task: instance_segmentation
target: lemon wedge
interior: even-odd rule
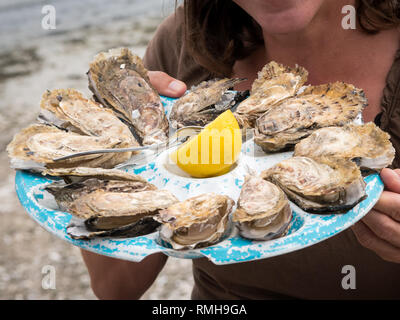
[[[197,135],[193,137],[170,154],[170,159],[176,163],[178,167],[193,177],[202,178],[216,176],[223,174],[229,171],[232,166],[237,160],[241,151],[242,141],[242,137],[241,130],[236,119],[231,111],[227,110],[210,123]]]

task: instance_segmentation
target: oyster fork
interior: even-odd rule
[[[132,152],[136,151],[156,149],[163,148],[168,149],[184,142],[184,138],[187,138],[198,134],[205,127],[197,126],[188,126],[177,129],[173,135],[165,142],[159,144],[155,144],[143,146],[127,148],[122,148],[102,149],[86,151],[75,153],[65,156],[57,158],[52,159],[54,162],[59,161],[81,156],[87,155],[108,153]]]

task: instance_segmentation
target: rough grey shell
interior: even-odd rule
[[[168,136],[168,121],[165,114],[165,111],[158,94],[151,84],[142,60],[127,48],[119,48],[100,53],[96,55],[90,66],[88,73],[89,85],[89,89],[93,92],[96,99],[104,106],[112,109],[131,126],[134,131],[144,144],[160,143],[166,141]]]
[[[41,108],[38,120],[47,124],[56,126],[59,128],[78,133],[82,135],[95,136],[108,136],[120,139],[125,145],[137,146],[139,145],[127,126],[119,120],[117,116],[110,110],[103,107],[94,101],[85,98],[81,93],[74,89],[55,89],[57,90],[47,91],[43,94],[41,102]]]
[[[143,182],[141,183],[150,185],[146,180],[138,175],[126,172],[121,170],[115,169],[92,168],[86,167],[73,167],[71,168],[63,168],[47,169],[42,172],[43,175],[48,175],[62,177],[66,183],[79,182],[87,179],[94,178],[101,180],[131,181]]]
[[[253,82],[249,97],[239,104],[234,114],[241,128],[254,128],[256,119],[273,106],[286,99],[295,95],[307,80],[308,74],[307,70],[299,66],[292,68],[282,65],[272,61],[264,66],[262,70],[258,74],[258,78]]]
[[[288,199],[282,190],[277,186],[257,176],[247,175],[243,184],[238,202],[237,210],[233,213],[233,220],[236,224],[242,237],[254,240],[270,240],[285,235],[289,227],[292,216],[292,211]]]
[[[94,101],[84,98],[82,94],[73,89],[57,89],[44,92],[41,102],[41,107],[38,119],[45,124],[33,124],[17,133],[7,148],[12,167],[18,169],[25,169],[35,171],[41,171],[47,168],[65,168],[79,166],[110,168],[127,160],[132,156],[131,152],[108,154],[97,154],[74,158],[63,161],[55,162],[51,159],[68,155],[77,152],[108,148],[122,148],[139,145],[126,125],[121,122],[113,112],[102,107]]]
[[[308,137],[296,144],[294,152],[294,156],[302,156],[316,158],[324,156],[327,157],[343,158],[355,161],[362,170],[374,170],[378,171],[391,165],[395,155],[395,150],[390,141],[390,136],[371,122],[363,125],[350,124],[342,127],[328,127],[319,129],[315,131]]]
[[[89,99],[84,98],[82,94],[74,89],[59,89],[55,90],[44,92],[41,102],[41,110],[37,120],[54,126],[84,135],[99,137],[109,137],[120,140],[119,148],[123,148],[139,146],[139,144],[129,129],[110,109],[104,108],[99,104]],[[130,151],[125,153],[115,153],[111,158],[114,165],[124,162],[133,155]]]
[[[242,100],[247,96],[248,92],[227,91],[236,84],[246,79],[233,79],[225,78],[223,79],[215,79],[203,82],[196,86],[194,86],[183,96],[176,101],[172,107],[169,119],[170,119],[172,128],[178,128],[191,125],[204,126],[215,119],[218,115],[227,110],[232,108],[235,104]]]
[[[229,197],[212,193],[206,193],[186,200],[178,203],[173,204],[166,209],[159,212],[155,219],[163,224],[160,230],[160,239],[171,245],[173,249],[181,250],[182,249],[190,249],[208,246],[217,242],[226,234],[228,227],[229,214],[231,213],[234,203],[234,201]]]
[[[352,85],[341,82],[337,82],[332,84],[328,84],[307,88],[301,93],[291,98],[285,100],[266,111],[262,116],[257,119],[254,137],[254,141],[266,152],[274,152],[291,148],[302,139],[306,137],[319,128],[330,126],[341,126],[353,122],[361,112],[363,108],[367,105],[367,101],[362,90],[356,88]]]
[[[116,164],[112,154],[108,155],[87,155],[56,162],[53,161],[54,158],[65,156],[77,152],[107,148],[117,148],[121,143],[120,139],[113,137],[103,137],[83,136],[73,132],[68,132],[51,126],[40,124],[33,124],[17,133],[7,147],[7,151],[11,162],[11,167],[16,169],[29,170],[40,172],[48,168],[62,168],[82,166],[111,168]]]
[[[265,179],[277,185],[285,192],[288,197],[306,212],[315,213],[340,213],[348,211],[361,201],[366,198],[365,184],[360,171],[356,164],[350,160],[321,158],[317,160],[305,157],[292,157],[277,164],[269,169],[262,172],[261,176]]]
[[[160,225],[151,218],[161,210],[178,201],[168,190],[157,190],[155,186],[135,175],[126,173],[126,178],[123,171],[117,174],[114,170],[98,172],[88,172],[88,176],[81,176],[82,171],[77,170],[76,174],[81,177],[80,181],[67,184],[61,181],[49,185],[44,188],[53,195],[61,210],[68,212],[81,220],[81,224],[86,227],[86,233],[76,234],[71,231],[78,231],[72,227],[68,231],[72,237],[86,239],[98,236],[112,235],[117,236],[133,236],[134,232],[152,232]]]

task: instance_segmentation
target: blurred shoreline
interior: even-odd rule
[[[96,299],[90,287],[90,280],[80,254],[79,249],[48,233],[32,220],[21,206],[14,191],[14,170],[10,169],[7,155],[5,149],[15,133],[35,120],[38,113],[41,96],[47,89],[64,88],[76,88],[89,98],[92,93],[88,90],[86,73],[91,60],[98,52],[116,47],[130,47],[138,56],[143,56],[147,45],[160,22],[174,10],[175,0],[112,0],[56,0],[52,1],[30,0],[2,0],[0,4],[0,36],[2,40],[0,50],[0,231],[0,299]],[[142,299],[189,299],[193,283],[190,260],[169,258],[165,267],[155,282]],[[56,30],[42,30],[41,25],[42,14],[40,9],[47,4],[55,5],[56,13]],[[47,265],[54,266],[56,271],[56,290],[46,290],[42,288],[42,268]]]
[[[25,46],[30,42],[34,42],[42,37],[59,35],[80,29],[82,29],[104,25],[124,20],[133,20],[138,17],[143,16],[166,16],[174,10],[174,1],[168,0],[115,0],[111,1],[103,0],[53,0],[49,1],[41,0],[3,0],[0,4],[0,37],[2,40],[1,50],[7,49],[11,49],[16,46]],[[52,5],[56,11],[56,30],[43,30],[41,22],[45,15],[41,9],[46,5]]]

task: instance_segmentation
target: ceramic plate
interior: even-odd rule
[[[379,198],[383,189],[383,184],[378,174],[373,174],[365,177],[367,198],[345,214],[320,215],[314,214],[308,214],[292,203],[293,216],[288,234],[284,237],[267,241],[253,241],[242,238],[238,235],[236,228],[232,227],[224,240],[215,245],[206,248],[181,251],[177,251],[163,246],[159,240],[157,232],[144,236],[120,239],[114,238],[105,238],[88,240],[74,240],[66,233],[66,229],[72,217],[69,213],[59,211],[53,197],[44,190],[44,186],[59,179],[23,171],[17,171],[15,181],[16,191],[21,203],[32,218],[48,231],[74,245],[93,252],[121,259],[133,261],[141,261],[144,257],[157,252],[180,258],[192,259],[206,257],[216,264],[229,264],[267,258],[302,249],[327,239],[348,228],[369,212]],[[239,196],[244,177],[251,169],[258,173],[291,156],[291,152],[266,155],[250,140],[243,144],[241,154],[237,163],[231,171],[222,176],[204,179],[191,178],[168,161],[168,153],[172,150],[162,152],[154,156],[145,153],[121,169],[140,175],[161,189],[168,189],[180,200],[207,192],[213,192],[227,195],[236,201]],[[162,98],[168,114],[174,100],[167,98]]]

